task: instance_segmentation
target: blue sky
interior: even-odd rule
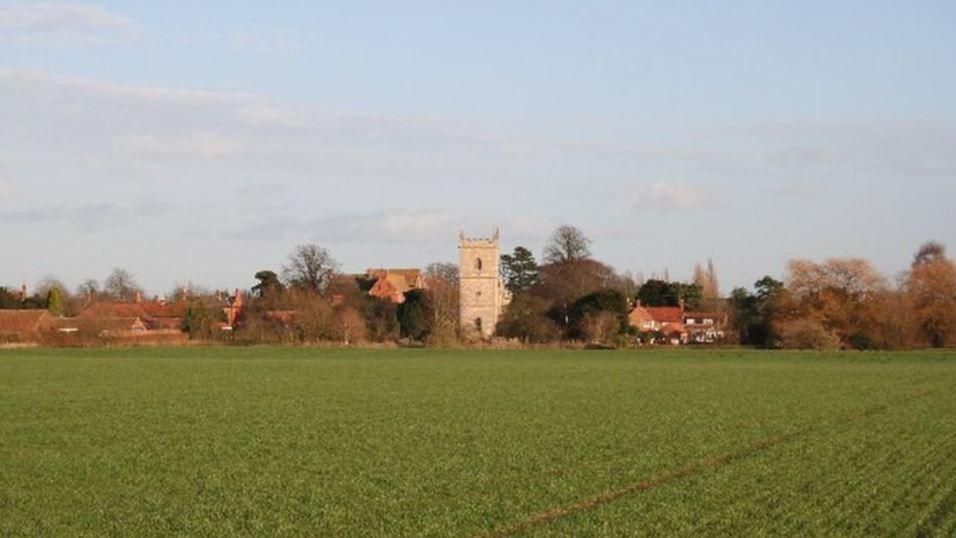
[[[328,247],[348,271],[377,265],[410,266],[455,259],[457,230],[480,236],[499,226],[506,247],[521,243],[539,253],[549,230],[560,223],[575,223],[593,238],[595,255],[622,270],[689,278],[694,263],[713,256],[725,290],[769,274],[781,276],[786,259],[855,256],[870,258],[889,275],[904,269],[918,243],[931,238],[956,246],[956,39],[956,6],[949,2],[582,2],[382,3],[149,2],[49,3],[0,1],[0,283],[13,284],[52,273],[72,285],[121,265],[134,272],[150,291],[160,293],[185,280],[217,287],[247,287],[258,268],[279,267],[293,245],[312,240]]]

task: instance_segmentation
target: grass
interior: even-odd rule
[[[0,535],[327,535],[331,536],[606,535],[747,535],[952,536],[956,529],[956,354],[946,352],[817,354],[687,350],[641,352],[370,350],[287,348],[162,348],[144,349],[0,351]]]

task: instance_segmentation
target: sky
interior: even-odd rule
[[[866,257],[889,276],[905,269],[919,244],[930,239],[956,246],[956,4],[947,1],[563,2],[406,2],[224,1],[0,2],[0,286],[54,275],[72,287],[88,278],[103,279],[114,266],[129,269],[149,292],[162,293],[185,281],[213,288],[248,288],[257,269],[279,269],[295,245],[314,241],[330,250],[346,272],[457,260],[457,235],[487,236],[499,227],[504,250],[524,244],[539,256],[551,231],[560,224],[575,224],[591,238],[595,258],[636,274],[690,278],[695,263],[713,258],[723,290],[751,284],[765,274],[782,277],[789,258]]]

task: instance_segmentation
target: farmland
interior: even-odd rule
[[[956,353],[804,353],[684,350],[632,351],[491,351],[315,349],[255,347],[79,350],[0,350],[0,535],[200,535],[204,534],[514,536],[582,535],[954,535],[956,527]]]

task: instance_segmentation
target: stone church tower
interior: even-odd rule
[[[460,327],[465,338],[472,337],[488,338],[493,335],[500,315],[510,299],[502,283],[499,271],[499,235],[497,229],[492,238],[466,238],[463,231],[460,235],[460,257],[459,261],[460,281]]]

